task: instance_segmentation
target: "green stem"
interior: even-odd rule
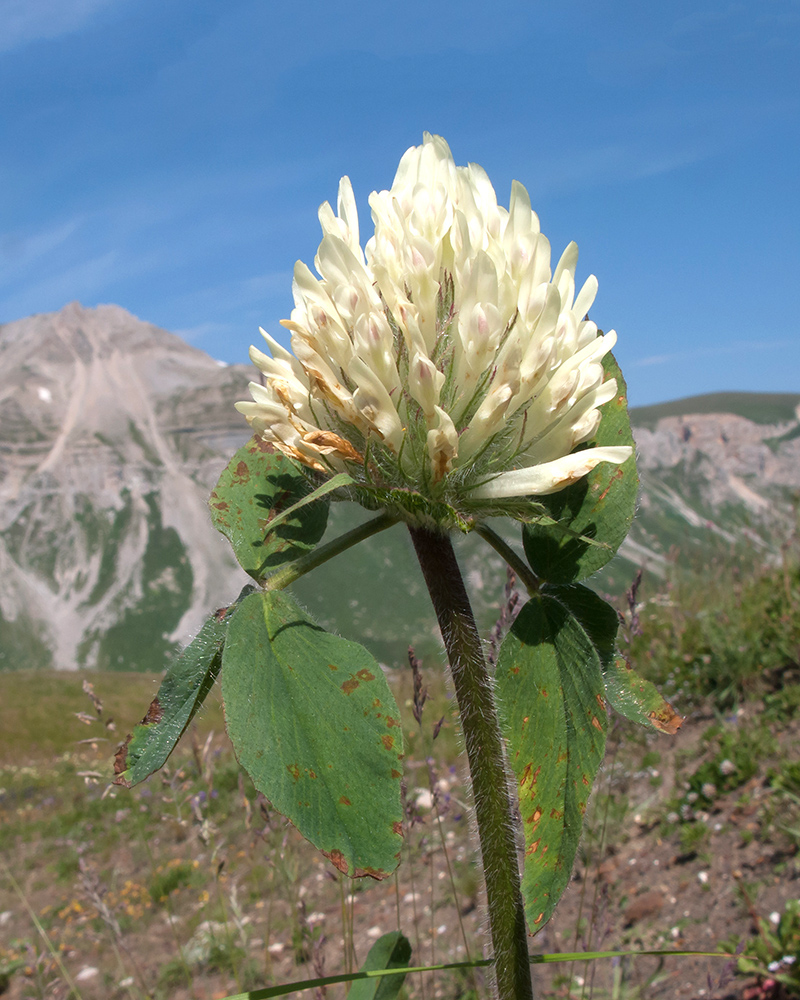
[[[499,535],[484,523],[479,523],[474,530],[489,543],[514,572],[526,588],[530,597],[538,593],[540,586],[540,580],[536,575],[511,546]]]
[[[422,528],[409,527],[410,533],[441,629],[451,669],[469,763],[486,887],[490,927],[494,954],[495,977],[498,1000],[532,1000],[533,995],[511,799],[506,775],[505,750],[480,637],[449,535]]]
[[[324,545],[289,563],[276,572],[264,582],[264,590],[270,591],[283,589],[302,576],[361,541],[397,523],[398,518],[388,512],[384,512],[372,520],[358,526]]]

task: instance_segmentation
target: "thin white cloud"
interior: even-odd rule
[[[654,142],[647,138],[588,144],[583,149],[570,149],[556,155],[534,158],[525,173],[525,185],[537,200],[608,184],[619,184],[673,172],[717,154],[724,145],[723,140],[708,136],[701,138],[676,138],[672,145]]]
[[[26,286],[13,295],[0,302],[0,316],[14,318],[55,308],[61,308],[65,303],[76,299],[89,300],[113,278],[119,268],[119,258],[117,252],[111,251],[81,261],[49,275],[37,282]]]
[[[62,221],[57,221],[44,229],[29,234],[13,230],[0,234],[0,259],[3,263],[3,280],[8,281],[10,277],[20,274],[26,269],[70,241],[77,233],[85,220],[85,216],[78,215]]]
[[[695,358],[733,355],[797,347],[797,341],[792,339],[785,339],[766,341],[762,339],[756,338],[752,340],[742,340],[715,347],[709,347],[658,355],[627,361],[625,365],[626,369],[649,367],[688,361]]]
[[[777,121],[791,112],[789,101],[779,95],[769,100],[701,100],[683,107],[667,106],[608,116],[601,122],[605,136],[584,135],[579,143],[568,140],[548,155],[536,152],[524,174],[524,184],[536,200],[608,184],[620,184],[673,173],[745,145],[765,122]]]
[[[118,0],[0,0],[0,51],[9,51],[31,42],[54,39],[78,31],[91,21],[99,11],[118,3]]]

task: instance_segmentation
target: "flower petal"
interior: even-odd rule
[[[621,464],[632,456],[632,448],[627,446],[612,446],[589,449],[542,464],[502,473],[489,482],[475,488],[471,492],[471,496],[477,499],[493,499],[529,495],[540,496],[558,492],[582,478],[602,462]]]

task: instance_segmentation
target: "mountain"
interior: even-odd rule
[[[717,393],[631,410],[641,483],[639,512],[621,554],[631,562],[644,563],[654,574],[663,575],[671,551],[700,565],[714,550],[729,553],[744,545],[765,560],[779,558],[783,541],[796,529],[800,497],[800,394]]]
[[[86,309],[74,302],[57,313],[39,315],[0,326],[0,665],[9,668],[35,666],[158,669],[171,651],[197,628],[208,610],[228,600],[243,579],[224,542],[209,526],[205,500],[228,454],[248,435],[231,402],[245,395],[249,372],[247,366],[223,367],[176,336],[139,320],[115,305]]]
[[[231,404],[246,396],[253,369],[246,365],[224,366],[168,332],[139,320],[115,305],[88,309],[74,302],[57,313],[39,315],[0,326],[0,669],[23,668],[161,670],[171,654],[197,630],[206,613],[233,600],[246,579],[232,558],[227,542],[211,528],[205,500],[230,456],[248,437],[248,428]],[[619,557],[602,573],[597,585],[619,591],[629,583],[638,564],[663,576],[675,547],[703,559],[716,547],[756,546],[766,558],[779,554],[781,542],[793,525],[800,482],[800,394],[778,396],[735,393],[701,397],[632,411],[643,486],[638,517]],[[296,595],[323,624],[368,645],[384,663],[401,661],[410,641],[425,655],[438,648],[436,627],[405,531],[397,525],[294,585]],[[505,577],[504,568],[477,537],[459,541],[459,552],[481,625],[492,623]],[[357,508],[337,503],[332,510],[329,533],[339,533],[364,515]]]

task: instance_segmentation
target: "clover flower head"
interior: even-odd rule
[[[391,189],[370,195],[374,232],[362,250],[354,192],[347,176],[340,181],[337,212],[326,202],[318,211],[323,235],[314,263],[318,277],[301,261],[294,268],[292,319],[281,321],[291,332],[291,353],[262,330],[272,356],[251,347],[250,357],[266,380],[249,384],[253,400],[236,404],[257,434],[303,465],[327,475],[346,471],[367,494],[380,495],[385,505],[406,492],[471,518],[504,512],[504,502],[555,493],[586,475],[600,462],[622,463],[632,454],[629,447],[576,448],[592,438],[600,420],[600,407],[618,393],[615,378],[604,378],[603,357],[617,341],[613,331],[603,335],[586,316],[598,289],[593,275],[576,291],[577,246],[571,242],[552,271],[549,246],[523,185],[513,182],[508,210],[499,205],[488,176],[477,164],[457,168],[446,141],[428,134],[402,157]]]

